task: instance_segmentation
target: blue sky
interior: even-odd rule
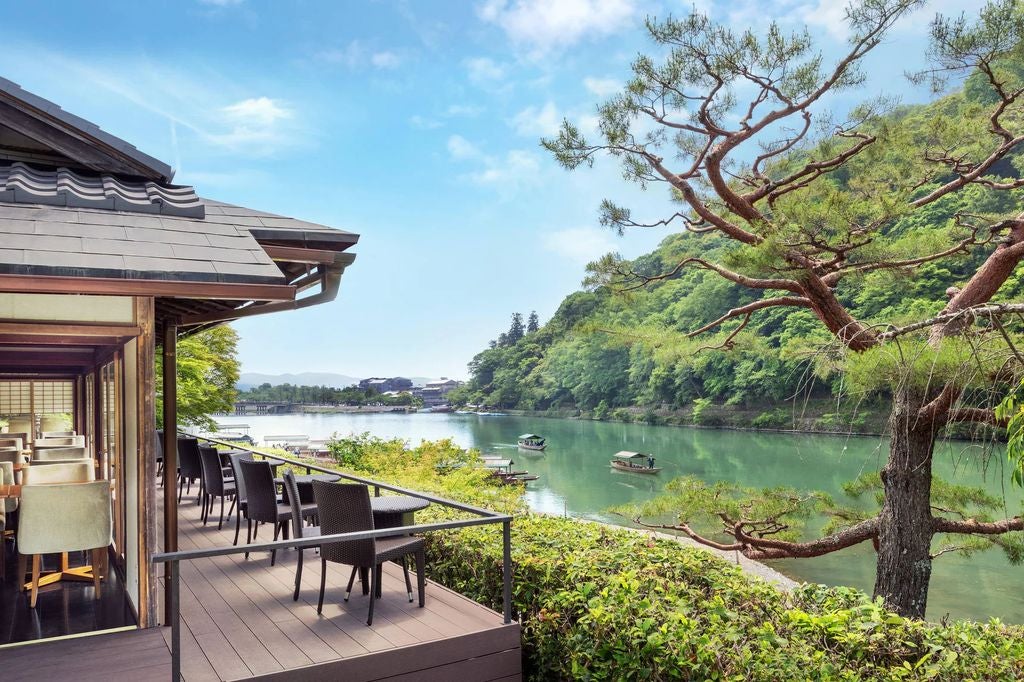
[[[352,375],[466,376],[465,363],[507,326],[512,311],[550,316],[564,296],[578,287],[586,262],[612,249],[631,257],[652,249],[668,232],[655,229],[618,237],[596,225],[598,203],[607,196],[634,208],[639,217],[667,214],[667,196],[661,188],[645,193],[623,183],[612,161],[571,174],[561,170],[538,146],[564,116],[591,127],[595,105],[624,81],[636,52],[649,49],[642,27],[644,16],[684,13],[695,6],[737,27],[763,27],[771,16],[794,28],[807,23],[829,56],[843,46],[842,3],[829,0],[536,0],[335,2],[235,0],[181,0],[176,2],[7,3],[0,35],[6,46],[3,75],[170,163],[178,170],[176,181],[194,186],[204,196],[331,225],[362,234],[357,259],[344,278],[338,302],[324,306],[240,322],[242,370],[264,372],[330,371]],[[938,0],[901,24],[868,63],[865,89],[830,103],[837,107],[884,90],[912,103],[927,96],[902,82],[902,71],[919,66],[928,20],[936,11],[957,12],[978,6],[976,0]]]

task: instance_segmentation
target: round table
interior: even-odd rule
[[[429,501],[416,497],[401,495],[391,496],[371,497],[371,507],[373,514],[375,528],[387,528],[414,525],[414,513],[429,506]]]

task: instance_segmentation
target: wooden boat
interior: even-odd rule
[[[518,447],[529,450],[541,451],[546,448],[546,439],[543,437],[536,434],[527,433],[519,436],[518,439]]]
[[[610,460],[610,464],[613,469],[635,473],[650,474],[656,474],[660,472],[662,468],[653,466],[654,456],[643,453],[628,451],[620,451],[614,455],[614,459]]]

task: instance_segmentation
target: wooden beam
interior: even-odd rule
[[[291,247],[261,244],[262,248],[273,260],[300,263],[316,264],[325,263],[333,263],[339,254],[335,251],[295,247]]]
[[[136,319],[141,331],[136,344],[136,387],[137,483],[138,509],[128,512],[138,514],[138,531],[139,623],[142,627],[153,627],[158,625],[158,581],[150,557],[158,549],[157,536],[156,450],[155,391],[155,306],[153,297],[137,297],[135,301]]]
[[[289,301],[295,299],[295,288],[289,285],[157,280],[86,277],[68,277],[62,276],[1,274],[0,279],[0,292],[13,293],[52,293],[75,294],[129,295],[243,301]]]
[[[162,349],[163,357],[163,418],[164,500],[163,547],[166,552],[178,551],[178,516],[176,488],[176,474],[178,466],[177,450],[176,367],[176,355],[177,327],[172,324],[165,324]],[[171,564],[165,564],[164,605],[165,625],[170,625],[171,575]]]
[[[67,337],[67,336],[86,337],[120,338],[129,339],[140,335],[141,331],[139,326],[125,325],[107,325],[25,322],[0,322],[0,335],[14,334],[21,335]]]

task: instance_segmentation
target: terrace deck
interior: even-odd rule
[[[268,680],[461,680],[521,680],[520,627],[515,623],[506,626],[501,615],[428,580],[425,609],[408,602],[400,566],[385,564],[382,599],[376,604],[373,627],[365,625],[367,600],[356,587],[348,605],[341,601],[348,575],[347,567],[329,563],[323,616],[316,613],[321,561],[307,549],[300,600],[292,601],[296,554],[294,550],[280,552],[273,568],[267,553],[209,558],[181,563],[182,673],[187,681]],[[46,661],[48,678],[57,679],[73,672],[75,677],[83,680],[82,644],[69,647],[70,642],[43,643],[8,651],[20,653],[8,656],[0,649],[0,665],[4,679],[38,679],[40,661]],[[72,641],[93,642],[88,669],[110,675],[128,671],[141,660],[136,646],[124,646],[128,638],[146,638],[146,655],[158,657],[163,654],[152,647],[152,633],[159,633],[169,647],[170,628],[105,635]],[[233,536],[233,522],[218,532],[215,522],[203,527],[195,501],[185,497],[179,510],[179,546],[181,550],[229,545]],[[155,663],[140,669],[133,679],[167,678],[170,674],[170,655],[160,675]]]

